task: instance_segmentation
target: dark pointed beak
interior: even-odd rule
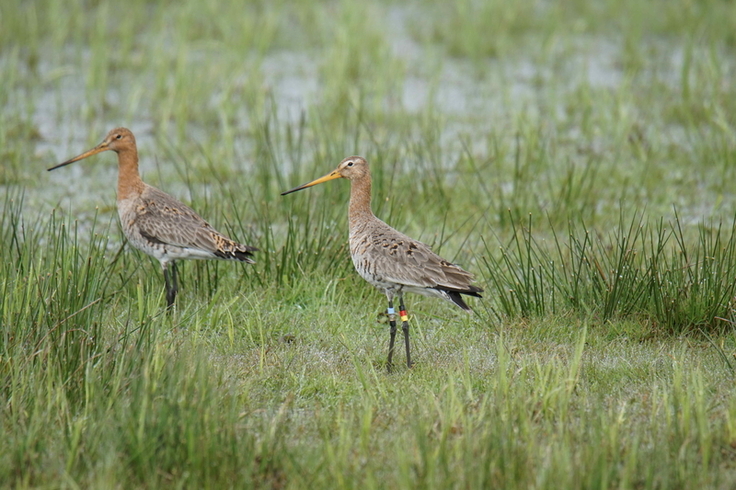
[[[108,141],[104,141],[94,148],[89,150],[88,151],[66,161],[57,165],[46,170],[50,171],[65,166],[83,159],[105,151],[110,150],[110,148],[107,142]]]
[[[342,177],[336,169],[330,173],[324,176],[312,181],[289,190],[281,193],[282,196],[316,185],[325,182],[336,179]]]

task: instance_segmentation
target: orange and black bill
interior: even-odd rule
[[[299,186],[287,191],[281,193],[282,196],[316,185],[325,182],[336,179],[342,177],[336,169],[330,173],[324,176],[305,184]]]
[[[65,166],[83,159],[97,154],[101,152],[106,151],[110,149],[106,140],[101,143],[92,149],[66,161],[46,170],[50,171]]]

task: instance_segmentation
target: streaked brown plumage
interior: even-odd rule
[[[129,242],[136,248],[156,258],[161,264],[166,282],[168,307],[172,306],[178,289],[175,259],[233,259],[254,264],[251,255],[257,248],[237,243],[217,231],[189,207],[158,189],[143,182],[138,171],[138,155],[134,134],[126,128],[117,128],[110,131],[102,143],[90,150],[49,169],[50,171],[104,151],[111,150],[117,152],[119,170],[117,190],[117,207],[123,231]]]
[[[406,347],[407,365],[411,367],[408,326],[403,300],[403,292],[411,292],[443,298],[470,312],[461,295],[480,297],[481,288],[471,284],[473,277],[470,273],[438,256],[428,246],[397,231],[376,217],[371,210],[371,180],[369,167],[365,159],[356,155],[343,160],[334,171],[320,178],[282,193],[283,195],[338,178],[348,178],[351,183],[349,210],[349,241],[352,260],[357,271],[363,278],[383,292],[387,297],[389,304],[388,310],[391,327],[391,335],[388,358],[388,368],[391,369],[396,327],[393,299],[398,294]]]

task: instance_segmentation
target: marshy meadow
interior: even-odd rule
[[[344,1],[215,1],[0,1],[0,486],[4,488],[295,488],[732,489],[736,481],[736,4],[723,0]],[[468,298],[471,315],[442,300],[407,293],[414,365],[408,369],[398,348],[394,370],[387,373],[388,322],[385,296],[355,273],[348,245],[348,181],[338,180],[283,197],[280,193],[324,175],[350,154],[364,156],[372,169],[372,209],[378,217],[474,274],[484,298]],[[177,198],[235,241],[258,247],[254,264],[218,261],[180,261],[177,303],[169,313],[160,264],[126,242],[116,210],[116,154],[106,152],[52,172],[46,170],[100,143],[109,130],[120,125],[136,133],[142,179]]]

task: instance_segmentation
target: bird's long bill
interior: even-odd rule
[[[103,141],[102,143],[86,152],[81,154],[62,163],[48,169],[46,170],[50,171],[65,166],[83,159],[88,157],[110,149],[106,141]]]
[[[335,179],[342,177],[336,169],[334,171],[324,176],[310,182],[281,193],[282,196],[316,185],[322,183]]]

